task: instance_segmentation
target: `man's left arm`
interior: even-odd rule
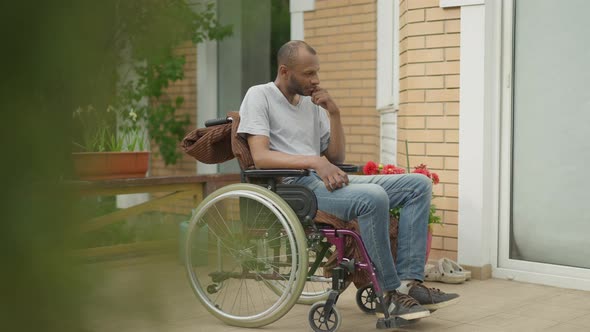
[[[327,110],[330,122],[330,139],[328,147],[324,152],[324,154],[329,161],[334,164],[342,164],[345,159],[345,138],[341,120],[340,111],[338,107],[326,90],[318,87],[312,94],[312,102]]]

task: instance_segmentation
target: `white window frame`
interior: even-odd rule
[[[377,0],[377,99],[376,104],[378,110],[385,109],[392,109],[397,110],[399,103],[399,17],[398,19],[399,8],[396,2],[389,0]]]
[[[217,41],[213,40],[208,40],[197,44],[197,64],[196,68],[197,86],[197,103],[196,108],[197,128],[203,128],[206,120],[217,118],[218,101],[217,100],[217,88],[218,84],[217,79],[218,75],[217,64]],[[219,172],[219,168],[217,164],[207,164],[197,161],[196,164],[196,173],[200,175],[209,174],[215,174]],[[215,6],[217,6],[217,0],[212,0]],[[204,1],[198,1],[199,4]],[[216,8],[215,13],[217,17]]]
[[[377,82],[376,101],[377,109],[380,114],[380,161],[386,163],[396,163],[397,157],[397,113],[399,105],[399,6],[397,1],[385,0],[377,0],[377,7]]]
[[[289,4],[290,5],[291,21],[291,40],[304,40],[304,12],[309,11],[315,11],[315,0],[291,0]]]
[[[217,96],[217,76],[218,72],[217,67],[217,40],[201,42],[197,46],[197,64],[196,68],[197,74],[197,128],[203,128],[206,120],[217,118],[217,111],[218,107]],[[217,164],[207,164],[197,161],[196,169],[198,174],[215,174],[219,172]]]

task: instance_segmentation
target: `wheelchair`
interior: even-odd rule
[[[212,315],[227,324],[240,327],[260,327],[273,323],[283,316],[296,304],[311,304],[308,316],[308,321],[313,331],[330,332],[338,330],[343,319],[336,305],[340,294],[350,285],[348,276],[359,269],[367,272],[371,282],[357,290],[356,303],[362,311],[371,314],[383,303],[383,293],[378,284],[374,269],[360,236],[354,231],[335,228],[313,222],[318,213],[316,197],[312,191],[301,185],[280,183],[280,178],[305,176],[309,174],[309,170],[283,169],[241,169],[241,183],[228,185],[213,192],[198,205],[187,229],[184,258],[188,280],[197,298]],[[377,319],[376,327],[380,329],[401,327],[415,322],[389,316],[386,309],[384,318]],[[345,240],[349,236],[358,247],[360,258],[345,257]],[[239,120],[239,114],[232,117],[206,121],[206,127],[227,126]],[[345,172],[356,172],[358,167],[351,165],[339,165]],[[329,266],[325,263],[333,254],[336,258],[336,266]]]

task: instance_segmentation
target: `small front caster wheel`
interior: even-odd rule
[[[341,322],[341,316],[339,312],[335,306],[333,306],[329,315],[325,315],[325,309],[326,301],[321,301],[323,302],[318,302],[312,305],[309,311],[308,320],[311,327],[315,332],[332,332],[337,331],[340,326]]]
[[[377,297],[374,290],[372,285],[370,284],[365,286],[358,289],[356,295],[356,302],[359,308],[364,312],[370,314],[375,314],[376,310],[377,302]]]
[[[217,293],[219,289],[218,285],[212,284],[208,286],[207,287],[207,291],[209,294],[213,294]]]

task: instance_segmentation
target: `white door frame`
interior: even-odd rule
[[[510,224],[511,184],[512,116],[513,76],[513,56],[514,8],[515,0],[502,0],[503,7],[501,11],[502,18],[501,65],[501,102],[500,117],[501,125],[499,129],[500,137],[500,152],[499,156],[501,176],[498,180],[499,190],[499,219],[496,244],[497,250],[497,258],[493,267],[493,276],[527,282],[538,283],[560,287],[590,290],[590,269],[578,268],[558,265],[517,260],[509,258]]]
[[[512,86],[513,0],[486,1],[482,0],[440,0],[440,8],[461,6],[460,148],[459,159],[459,222],[458,259],[460,263],[470,266],[483,268],[490,263],[493,277],[571,288],[590,290],[590,270],[508,259],[509,219],[510,198]]]

